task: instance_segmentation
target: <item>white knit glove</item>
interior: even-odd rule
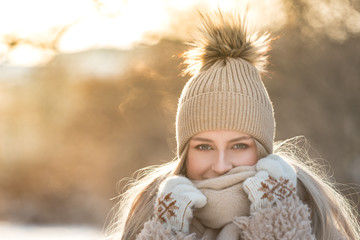
[[[250,208],[250,212],[254,212],[260,209],[271,207],[275,202],[280,201],[286,198],[296,195],[296,184],[297,178],[295,170],[284,160],[280,156],[272,154],[264,158],[260,159],[256,165],[256,170],[257,172],[255,176],[251,177],[244,181],[244,190],[248,195],[248,197],[251,202]]]
[[[205,206],[207,202],[206,198],[192,183],[189,179],[184,177],[178,176],[174,176],[168,178],[160,185],[155,205],[155,218],[166,227],[171,226],[171,229],[175,231],[181,231],[184,233],[189,233],[189,228],[193,215],[192,208],[201,208]]]

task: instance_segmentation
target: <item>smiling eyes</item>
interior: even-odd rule
[[[210,145],[204,144],[199,144],[201,145],[197,145],[195,148],[199,150],[212,150],[212,147]]]
[[[239,144],[236,144],[231,148],[236,149],[245,149],[249,147],[247,144],[241,143],[237,143]]]
[[[214,149],[211,145],[207,144],[201,144],[194,147],[197,149],[203,151],[210,150],[214,150]],[[238,144],[234,144],[231,148],[232,149],[238,150],[245,149],[249,147],[249,145],[242,143],[236,143]]]

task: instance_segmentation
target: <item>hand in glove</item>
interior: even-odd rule
[[[284,160],[280,156],[272,154],[264,158],[260,159],[256,165],[256,175],[245,180],[244,185],[244,189],[248,196],[248,197],[251,202],[250,211],[253,212],[259,209],[267,208],[272,206],[275,202],[280,201],[286,198],[296,195],[296,184],[297,178],[295,170]]]
[[[175,231],[181,231],[185,233],[189,233],[189,228],[193,215],[192,208],[201,208],[205,206],[207,202],[206,197],[194,186],[190,180],[184,177],[178,176],[174,176],[168,178],[160,185],[155,205],[155,215],[156,219],[166,227],[171,226],[171,229]]]

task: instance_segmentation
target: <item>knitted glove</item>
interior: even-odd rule
[[[295,170],[284,160],[280,156],[272,154],[264,158],[260,159],[256,165],[256,170],[257,172],[255,176],[251,177],[244,181],[244,190],[248,195],[248,197],[251,203],[250,208],[250,212],[255,212],[255,211],[273,206],[276,202],[292,196],[296,195],[296,184],[297,178]]]
[[[155,206],[155,218],[167,228],[167,227],[171,226],[171,229],[175,231],[181,231],[185,233],[189,233],[189,228],[193,215],[192,208],[201,208],[205,206],[207,202],[206,197],[194,186],[190,180],[184,177],[178,176],[174,176],[168,178],[160,185]]]

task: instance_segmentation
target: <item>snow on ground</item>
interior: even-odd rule
[[[67,225],[58,226],[36,225],[23,225],[8,223],[0,222],[0,239],[3,240],[65,240],[100,240],[103,236],[100,230],[89,227],[83,226],[76,226],[72,225],[66,226]]]

